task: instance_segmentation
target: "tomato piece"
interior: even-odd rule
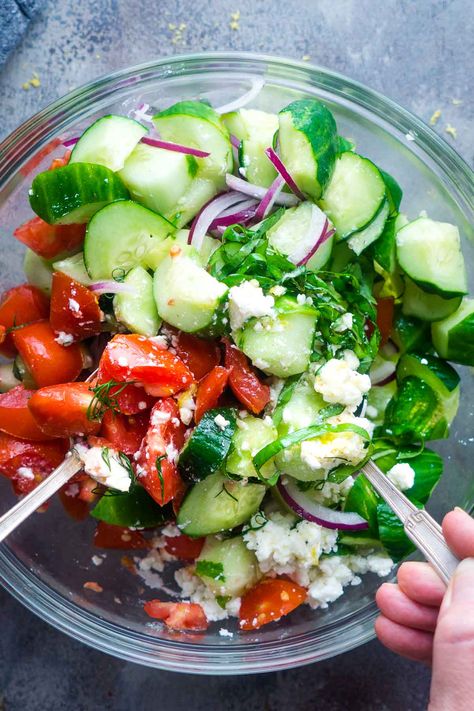
[[[38,387],[70,382],[75,380],[83,369],[83,363],[82,352],[79,344],[72,344],[66,347],[58,343],[55,334],[48,321],[40,321],[24,326],[12,332],[14,344]]]
[[[170,554],[182,560],[195,560],[200,554],[204,544],[205,540],[204,538],[191,538],[183,534],[171,537],[165,536],[165,550]]]
[[[82,382],[72,382],[44,387],[34,392],[28,401],[28,406],[32,415],[40,430],[46,435],[53,437],[67,437],[80,434],[85,435],[98,433],[101,423],[88,418],[88,411],[94,396],[88,383]]]
[[[195,336],[184,332],[177,331],[173,334],[172,341],[172,345],[178,355],[189,369],[196,380],[200,380],[216,366],[219,365],[221,358],[221,352],[218,343]]]
[[[278,620],[295,609],[305,601],[307,594],[306,589],[290,580],[279,578],[266,578],[258,583],[243,596],[239,613],[240,623],[240,628],[244,630],[253,630],[271,622]]]
[[[84,520],[89,515],[89,502],[81,497],[82,483],[84,482],[76,481],[66,483],[59,491],[58,494],[62,505],[68,515],[72,518],[79,521]],[[97,482],[91,480],[96,488]]]
[[[377,310],[376,323],[381,335],[380,347],[386,344],[389,338],[393,326],[394,310],[394,306],[395,302],[393,297],[389,297],[385,298],[381,298],[377,300]]]
[[[7,331],[6,327],[0,324],[0,346],[5,340],[7,335]]]
[[[119,384],[107,387],[107,394],[114,405],[114,409],[124,415],[129,416],[144,413],[152,408],[157,399],[147,393],[144,388],[135,383],[129,385]],[[97,376],[97,385],[103,385],[109,383],[117,382],[101,360]]]
[[[134,381],[141,384],[149,394],[158,397],[166,397],[177,393],[187,388],[193,381],[193,376],[182,360],[162,346],[153,339],[135,334],[117,334],[107,345],[101,358],[100,365],[110,376],[118,382]]]
[[[206,411],[215,407],[227,384],[229,377],[229,371],[225,368],[221,366],[215,366],[200,382],[198,386],[196,398],[196,405],[194,415],[195,422],[198,423],[203,415]]]
[[[83,339],[100,333],[102,329],[101,324],[101,313],[97,296],[85,286],[61,272],[54,272],[52,278],[52,284],[50,314],[50,324],[55,332],[63,332],[71,335],[77,339]]]
[[[162,506],[176,497],[183,490],[184,485],[177,471],[176,462],[177,456],[184,443],[185,427],[179,418],[179,411],[176,403],[173,399],[169,398],[158,402],[153,408],[150,417],[150,425],[141,446],[136,462],[136,474],[140,482],[156,502]]]
[[[42,441],[51,439],[50,433],[45,433],[34,418],[29,408],[29,401],[36,391],[26,390],[23,385],[18,385],[9,391],[0,395],[0,430],[15,437],[22,439],[37,440]],[[52,435],[54,437],[64,435]]]
[[[39,217],[36,216],[15,229],[13,236],[19,241],[24,244],[37,254],[46,259],[52,259],[62,254],[71,252],[77,250],[83,243],[85,235],[86,225],[82,224],[58,225],[51,225],[47,223]]]
[[[118,413],[111,410],[107,410],[104,415],[100,431],[100,435],[110,443],[112,447],[125,453],[127,456],[132,457],[140,448],[142,440],[146,435],[149,423],[149,413],[137,415],[127,416]]]
[[[29,159],[25,165],[20,168],[20,173],[25,176],[29,175],[31,171],[38,167],[45,157],[51,153],[61,144],[63,139],[60,137],[56,137],[30,159]]]
[[[270,400],[270,388],[260,381],[255,371],[246,355],[242,352],[227,339],[223,339],[225,347],[225,366],[230,370],[229,379],[229,384],[237,399],[249,410],[254,414],[259,414]]]
[[[94,536],[94,545],[99,548],[128,550],[143,549],[149,548],[149,543],[139,531],[133,531],[123,527],[109,524],[99,520]]]
[[[15,492],[19,494],[25,494],[32,490],[62,462],[69,447],[69,440],[63,439],[52,442],[41,442],[29,440],[23,440],[4,433],[0,431],[0,473],[11,479]]]
[[[71,156],[72,150],[69,149],[65,151],[64,156],[53,158],[49,170],[54,170],[58,168],[63,167],[68,164]]]
[[[13,332],[8,333],[8,330],[21,325],[47,318],[49,314],[49,300],[47,296],[36,287],[27,284],[23,284],[12,288],[4,293],[0,302],[0,325],[5,328],[4,337],[0,346],[0,353],[8,357],[14,357],[16,353],[16,349],[13,341]]]
[[[208,622],[202,606],[197,603],[190,603],[182,602],[178,603],[164,602],[155,599],[144,603],[144,610],[151,618],[163,620],[168,627],[177,630],[205,630],[208,626]]]

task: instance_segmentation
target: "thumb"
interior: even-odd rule
[[[471,711],[474,692],[474,558],[466,558],[459,564],[449,585],[441,607],[434,639],[433,658],[433,671],[429,711]]]

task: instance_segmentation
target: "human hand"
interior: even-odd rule
[[[442,526],[447,543],[461,561],[447,589],[428,563],[406,562],[400,568],[397,576],[398,584],[384,583],[377,592],[376,600],[381,613],[375,624],[376,633],[380,641],[389,649],[410,659],[433,665],[433,670],[430,699],[430,711],[466,711],[473,708],[474,690],[474,520],[459,508],[445,515]]]

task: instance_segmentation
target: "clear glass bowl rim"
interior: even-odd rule
[[[182,75],[190,70],[224,69],[259,74],[271,67],[273,78],[289,78],[304,85],[309,79],[312,86],[345,98],[405,135],[410,131],[416,136],[417,150],[431,159],[468,219],[473,218],[472,186],[473,172],[457,152],[420,119],[381,94],[335,72],[303,62],[269,55],[240,52],[209,52],[169,57],[114,72],[82,86],[44,108],[13,131],[0,145],[0,199],[21,166],[64,128],[81,111],[120,96],[122,90],[128,94],[131,83],[138,89],[151,80],[174,73]],[[315,662],[350,650],[374,638],[373,625],[378,609],[373,602],[351,614],[341,635],[340,622],[320,627],[316,634],[312,631],[274,642],[242,643],[238,646],[186,644],[173,640],[157,639],[110,623],[88,612],[59,594],[37,577],[3,544],[0,548],[0,583],[17,599],[29,609],[54,627],[94,648],[126,660],[164,670],[203,674],[238,674],[277,671]]]

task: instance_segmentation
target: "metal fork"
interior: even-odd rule
[[[448,583],[460,561],[450,550],[443,535],[441,527],[430,515],[426,510],[420,510],[401,492],[396,488],[388,478],[373,461],[368,461],[361,470],[377,492],[393,510],[404,526],[404,530],[409,538],[422,553],[437,573],[444,583]]]

